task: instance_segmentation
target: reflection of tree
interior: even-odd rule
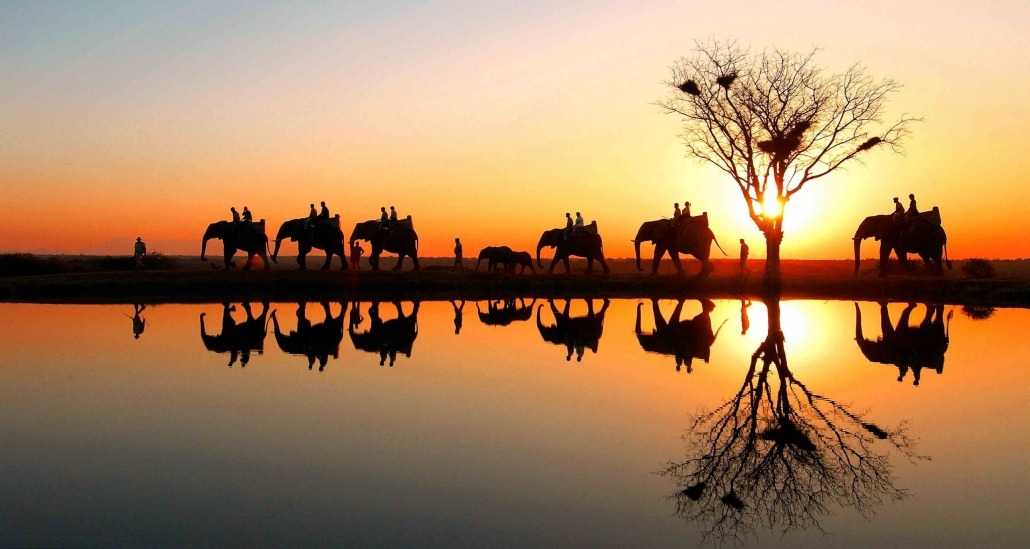
[[[892,428],[881,428],[846,406],[812,390],[794,376],[788,365],[777,299],[768,299],[769,333],[752,356],[742,385],[734,396],[714,410],[697,416],[687,437],[690,447],[687,461],[669,464],[663,473],[685,488],[674,495],[679,516],[706,526],[705,539],[742,541],[759,527],[783,534],[799,529],[819,528],[819,520],[836,506],[853,508],[867,517],[885,500],[901,500],[907,493],[895,486],[888,455],[892,447],[911,459],[916,457],[904,423]]]

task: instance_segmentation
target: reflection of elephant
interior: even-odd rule
[[[488,271],[494,271],[497,265],[501,265],[506,268],[511,258],[512,252],[511,248],[507,246],[487,246],[480,251],[475,269],[476,271],[484,259],[488,261]]]
[[[601,310],[595,314],[593,307],[593,300],[587,298],[588,315],[583,317],[570,317],[569,312],[571,301],[567,299],[563,309],[560,313],[552,300],[547,300],[556,323],[546,327],[542,322],[540,312],[543,307],[542,303],[537,309],[537,326],[541,336],[545,341],[558,345],[564,345],[567,349],[566,361],[570,361],[574,351],[577,357],[577,362],[581,361],[587,347],[596,354],[603,330],[604,316],[610,303],[608,299],[604,299]]]
[[[240,323],[235,321],[231,313],[236,308],[227,303],[223,304],[223,311],[221,331],[219,335],[207,334],[205,326],[205,313],[200,313],[200,329],[202,339],[207,350],[218,353],[231,353],[229,364],[230,368],[239,356],[241,366],[246,366],[249,361],[251,351],[255,351],[259,354],[263,354],[263,345],[267,329],[265,324],[268,311],[268,302],[262,303],[262,310],[260,315],[255,317],[252,312],[250,304],[245,302],[242,306],[246,313],[246,320]]]
[[[894,365],[900,369],[898,379],[900,383],[911,368],[914,378],[914,385],[919,386],[921,370],[925,367],[934,370],[940,375],[943,371],[945,354],[949,346],[949,330],[944,321],[943,305],[933,305],[925,304],[926,312],[923,319],[918,326],[909,326],[909,318],[916,305],[909,303],[902,313],[896,326],[892,326],[886,303],[880,302],[880,320],[882,336],[875,341],[865,339],[862,330],[861,313],[859,305],[855,302],[856,320],[856,340],[864,356],[871,362]],[[948,317],[950,325],[950,312]]]
[[[249,255],[243,270],[249,270],[255,255],[260,256],[267,271],[270,267],[267,254],[268,248],[268,239],[265,233],[265,221],[235,223],[225,220],[212,223],[208,226],[203,236],[200,260],[205,261],[207,241],[213,238],[222,240],[224,248],[224,269],[229,269],[232,264],[232,259],[237,250],[243,250]]]
[[[347,270],[347,261],[344,254],[343,234],[339,225],[339,215],[332,219],[317,218],[309,227],[309,218],[302,218],[285,221],[279,229],[275,239],[275,246],[271,256],[274,260],[278,255],[282,240],[288,238],[292,241],[298,242],[298,264],[301,270],[306,269],[306,255],[314,248],[326,251],[326,260],[321,269],[329,270],[333,255],[339,256],[342,265],[341,270]]]
[[[544,232],[537,245],[536,256],[538,267],[543,267],[540,257],[541,249],[545,246],[556,249],[554,256],[547,272],[552,273],[558,261],[562,261],[565,267],[566,273],[570,272],[569,259],[570,255],[585,257],[588,263],[587,272],[592,272],[594,259],[599,261],[605,274],[610,273],[609,268],[603,254],[602,240],[597,231],[596,221],[587,226],[574,230],[556,228]]]
[[[716,305],[707,299],[701,300],[702,312],[689,320],[679,320],[684,303],[683,299],[679,300],[667,323],[661,312],[657,299],[652,299],[652,308],[655,327],[649,335],[641,331],[641,311],[642,303],[638,303],[636,313],[635,332],[642,348],[646,351],[675,357],[677,372],[684,363],[688,373],[692,373],[692,359],[697,358],[709,363],[711,347],[719,333],[713,333],[710,314]]]
[[[929,271],[936,275],[943,275],[943,264],[951,269],[952,265],[947,256],[946,244],[947,236],[941,225],[939,209],[935,206],[932,211],[919,213],[919,218],[914,221],[897,221],[893,215],[876,215],[865,218],[856,231],[854,238],[855,274],[859,272],[860,260],[860,249],[862,240],[870,237],[880,241],[879,268],[880,276],[886,276],[888,260],[892,250],[903,265],[907,265],[907,254],[916,254],[920,256]]]
[[[414,270],[419,270],[419,261],[417,256],[418,242],[418,237],[414,229],[410,215],[406,219],[385,223],[378,220],[372,220],[356,224],[350,240],[351,246],[357,240],[364,240],[370,242],[372,247],[368,260],[374,271],[379,269],[379,256],[384,251],[398,254],[398,261],[393,270],[399,270],[406,255],[410,256],[413,263]]]
[[[339,316],[333,317],[328,302],[321,302],[324,313],[324,321],[314,325],[306,317],[306,303],[300,302],[296,311],[297,321],[297,329],[287,334],[282,333],[275,311],[271,313],[274,335],[281,350],[286,353],[307,356],[309,369],[313,368],[314,363],[317,357],[321,372],[326,365],[330,355],[335,359],[339,359],[339,348],[343,335],[343,325],[346,308],[342,304]]]
[[[515,298],[503,300],[492,300],[487,302],[488,311],[484,312],[480,309],[478,301],[476,305],[479,320],[485,325],[502,326],[506,326],[516,321],[529,321],[532,317],[533,307],[536,301],[534,298],[529,305],[526,305],[524,298],[519,298],[517,303]]]
[[[648,241],[655,244],[654,258],[652,264],[652,274],[656,274],[662,257],[668,252],[679,274],[685,273],[679,257],[680,253],[692,255],[701,262],[700,275],[707,275],[715,268],[710,261],[710,247],[713,241],[722,250],[708,224],[707,211],[698,216],[688,217],[680,217],[674,220],[664,219],[644,222],[639,228],[634,241],[637,269],[643,270],[641,265],[640,246],[641,242]]]
[[[381,359],[380,366],[384,365],[388,356],[390,360],[389,366],[393,367],[398,351],[410,359],[414,340],[418,334],[418,327],[417,318],[419,307],[419,302],[415,301],[410,315],[404,315],[400,302],[393,302],[398,317],[384,322],[379,316],[379,302],[373,302],[368,309],[370,320],[370,327],[362,333],[355,332],[361,322],[359,307],[356,303],[351,310],[351,321],[348,327],[348,332],[355,349],[379,354]]]

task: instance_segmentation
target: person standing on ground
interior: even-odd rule
[[[351,245],[350,257],[350,261],[352,266],[355,270],[359,270],[360,259],[364,252],[364,250],[358,241],[354,241]]]
[[[452,270],[459,270],[464,271],[463,260],[463,248],[459,238],[455,238],[455,246],[454,250],[455,258],[454,264]]]
[[[749,271],[746,268],[746,263],[748,258],[749,252],[749,248],[744,239],[742,237],[740,240],[740,255],[739,264],[740,274],[742,275]]]
[[[143,268],[143,259],[147,253],[147,248],[141,237],[137,237],[134,247],[134,270],[138,271]]]

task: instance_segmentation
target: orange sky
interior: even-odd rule
[[[817,2],[782,2],[774,9],[753,3],[611,2],[578,5],[567,3],[387,3],[302,9],[279,6],[159,6],[3,4],[0,8],[0,177],[5,215],[0,216],[0,251],[119,252],[104,242],[142,236],[156,249],[170,253],[197,253],[204,226],[245,205],[272,226],[307,213],[307,203],[323,200],[343,218],[345,235],[355,222],[375,217],[382,204],[416,220],[422,256],[450,256],[454,236],[462,237],[467,254],[494,243],[531,250],[542,230],[562,224],[565,211],[582,211],[586,219],[598,221],[609,257],[632,256],[631,239],[640,221],[671,215],[672,202],[692,201],[694,212],[708,211],[716,237],[733,256],[738,237],[751,241],[753,257],[764,257],[764,247],[732,182],[685,157],[677,120],[652,104],[665,96],[670,64],[693,49],[693,39],[734,37],[756,49],[775,46],[801,52],[819,46],[818,64],[835,71],[861,61],[874,76],[894,78],[906,85],[889,103],[890,113],[920,116],[902,156],[878,150],[844,171],[809,185],[787,208],[784,258],[848,258],[854,229],[863,216],[891,211],[891,197],[916,193],[922,208],[941,207],[952,257],[1030,258],[1030,241],[1024,238],[1021,185],[1030,175],[1022,156],[1030,147],[1023,123],[1030,118],[1024,91],[1030,87],[1030,11],[1025,2],[995,2],[985,9],[959,2],[861,3],[840,7]]]

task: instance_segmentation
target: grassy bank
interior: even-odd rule
[[[63,270],[50,274],[0,277],[0,301],[17,302],[85,303],[265,301],[484,299],[514,296],[539,297],[713,297],[760,296],[764,290],[761,261],[750,261],[751,277],[736,276],[736,261],[716,260],[716,272],[703,280],[693,276],[677,276],[668,260],[657,277],[638,272],[632,260],[611,260],[612,275],[585,275],[583,262],[573,262],[574,274],[516,274],[450,271],[450,259],[425,259],[422,271],[297,271],[292,260],[284,261],[269,271],[223,271],[191,258],[169,258],[167,270],[148,270],[144,272]],[[876,276],[872,260],[865,261],[859,276],[853,275],[853,262],[841,260],[783,261],[781,291],[785,298],[910,301],[972,305],[1030,307],[1030,261],[995,261],[996,277],[977,281],[963,276],[960,261],[954,270],[939,278],[916,274],[894,274],[886,279]],[[691,275],[699,269],[697,261],[687,261],[686,267]],[[392,268],[392,257],[384,263]]]

